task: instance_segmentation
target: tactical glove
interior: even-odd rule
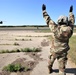
[[[46,10],[46,7],[43,3],[42,8],[42,10]]]
[[[69,12],[72,12],[73,10],[73,6],[71,4]]]

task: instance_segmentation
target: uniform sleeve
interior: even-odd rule
[[[50,17],[46,11],[45,9],[43,12],[43,16],[46,22],[46,23],[49,27],[52,32],[54,32],[55,28],[56,28],[56,24]]]
[[[69,12],[69,24],[68,24],[72,29],[72,35],[73,33],[74,26],[75,20],[75,18],[73,12]]]
[[[74,25],[75,21],[75,18],[73,13],[71,12],[69,12],[69,23],[70,25]]]

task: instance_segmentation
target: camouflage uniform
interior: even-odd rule
[[[75,25],[73,25],[75,21],[75,20],[74,16],[72,12],[69,12],[69,17],[68,26],[66,25],[57,25],[50,17],[47,13],[46,10],[43,10],[43,17],[45,18],[46,22],[50,29],[53,33],[52,38],[52,42],[50,50],[51,54],[50,57],[49,66],[51,69],[56,58],[58,60],[59,66],[59,73],[63,73],[59,75],[66,75],[64,74],[65,72],[65,66],[67,59],[67,53],[70,48],[68,42],[69,44],[69,38],[72,36],[73,32],[73,26]]]

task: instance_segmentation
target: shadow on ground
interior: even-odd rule
[[[53,72],[58,73],[60,71],[58,69],[54,69]]]
[[[76,75],[76,68],[66,68],[65,72],[68,73]],[[58,73],[60,71],[57,69],[55,69],[52,71]]]
[[[68,68],[64,71],[66,71],[66,73],[70,73],[76,75],[76,68]]]

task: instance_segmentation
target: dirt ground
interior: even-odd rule
[[[3,50],[12,50],[24,48],[29,48],[27,47],[31,48],[35,47],[36,48],[41,48],[41,52],[33,52],[27,53],[23,52],[15,53],[8,53],[0,54],[0,75],[57,75],[58,73],[58,66],[57,59],[55,62],[53,67],[54,71],[52,74],[48,74],[48,67],[47,69],[48,63],[48,57],[50,53],[50,43],[51,43],[47,38],[46,36],[51,35],[53,34],[51,33],[39,33],[32,31],[0,31],[0,51]],[[29,66],[30,70],[29,70],[26,72],[16,72],[18,73],[14,72],[10,73],[11,72],[2,71],[2,69],[3,67],[8,65],[9,64],[13,64],[11,63],[15,64],[13,63],[19,63],[23,65],[24,66]],[[66,68],[66,72],[67,74],[65,75],[76,75],[76,67],[72,62],[68,60],[68,62]],[[18,43],[20,45],[15,45],[14,43]],[[74,35],[76,35],[75,32]]]

